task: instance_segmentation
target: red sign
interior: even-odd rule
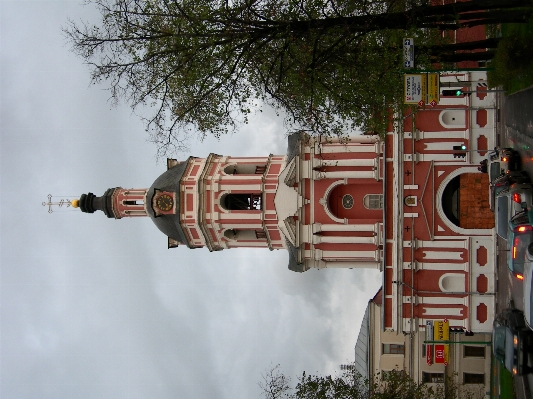
[[[446,344],[436,344],[435,347],[435,364],[442,364],[447,365],[448,363],[448,345]]]
[[[425,102],[422,100],[421,99],[418,103],[419,106],[421,107],[425,105]]]
[[[431,344],[427,344],[426,347],[426,361],[428,365],[432,365],[433,363],[433,345]]]
[[[435,100],[432,100],[430,103],[431,106],[434,107],[438,104],[437,103]]]

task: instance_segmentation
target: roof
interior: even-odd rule
[[[159,176],[154,182],[148,191],[147,196],[147,212],[153,222],[160,231],[167,236],[179,242],[191,247],[184,232],[180,222],[180,209],[177,210],[176,214],[168,215],[163,215],[156,217],[150,204],[156,189],[174,193],[176,203],[179,208],[180,202],[180,182],[182,177],[185,172],[191,158],[190,156],[187,160],[172,167]]]
[[[369,315],[369,311],[370,303],[366,309],[361,325],[359,335],[355,347],[355,368],[358,373],[365,379],[369,379],[369,336],[370,332]]]

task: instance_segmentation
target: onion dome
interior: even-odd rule
[[[180,220],[180,184],[182,177],[185,172],[191,156],[188,160],[171,167],[157,178],[147,192],[147,212],[155,225],[161,232],[171,239],[191,247],[182,228]],[[160,192],[171,193],[176,206],[175,212],[170,214],[157,214],[154,208],[154,196]]]

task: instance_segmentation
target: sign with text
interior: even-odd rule
[[[425,330],[425,340],[428,341],[432,341],[434,337],[434,330],[433,321],[429,320],[426,321]],[[426,361],[428,365],[432,365],[433,363],[433,345],[431,344],[426,344]]]
[[[437,105],[440,99],[440,78],[438,73],[422,73],[418,74],[404,74],[404,104],[418,104],[419,106],[430,105],[433,107]]]
[[[449,345],[447,344],[436,344],[434,345],[435,349],[435,354],[434,356],[435,360],[435,364],[442,364],[446,365],[448,364],[449,354]]]
[[[426,98],[426,94],[427,74],[404,74],[404,104],[417,104],[421,101],[425,103]]]
[[[403,41],[403,64],[404,68],[409,69],[414,67],[414,39],[412,38],[404,38]]]
[[[449,323],[448,319],[443,321],[434,321],[434,340],[437,341],[448,341],[449,339]]]

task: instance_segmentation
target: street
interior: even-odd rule
[[[507,97],[499,96],[498,105],[501,119],[497,125],[497,141],[501,147],[510,147],[515,149],[521,154],[522,166],[529,176],[533,178],[533,108],[531,104],[533,100],[533,88],[525,90]],[[517,308],[523,310],[523,286],[522,282],[513,277],[507,266],[507,245],[504,240],[498,237],[497,250],[497,313],[512,304]],[[518,398],[531,398],[530,387],[533,387],[533,373],[522,377],[515,378],[515,391]],[[529,365],[533,366],[533,355],[529,353]]]

